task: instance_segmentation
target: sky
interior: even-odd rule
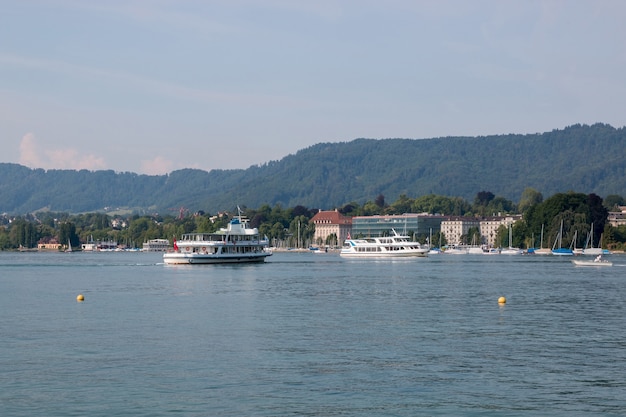
[[[242,169],[276,160],[321,142],[347,142],[357,138],[425,138],[547,132],[576,124],[608,123],[615,127],[626,126],[626,2],[619,0],[431,0],[342,1],[254,0],[106,0],[0,0],[0,162],[18,163],[32,168],[105,170],[160,175],[184,168],[211,169]]]

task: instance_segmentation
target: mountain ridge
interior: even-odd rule
[[[544,133],[420,139],[389,138],[385,139],[356,139],[345,142],[315,144],[280,159],[242,169],[204,171],[197,169],[186,168],[163,175],[147,175],[128,172],[44,169],[33,169],[12,163],[0,163],[0,212],[20,214],[45,209],[53,211],[82,212],[102,210],[106,207],[127,207],[137,211],[152,211],[163,212],[177,207],[214,212],[231,209],[237,205],[252,207],[264,205],[290,207],[301,205],[313,208],[331,209],[353,201],[361,203],[374,199],[382,193],[389,202],[404,194],[413,197],[428,194],[436,194],[471,199],[480,191],[486,190],[516,202],[525,188],[531,187],[548,196],[558,192],[574,191],[601,195],[623,194],[626,189],[626,130],[597,122],[591,126],[578,124]]]

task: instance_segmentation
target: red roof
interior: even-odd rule
[[[310,220],[315,224],[319,223],[336,224],[352,224],[352,218],[343,215],[336,210],[332,211],[320,211]]]

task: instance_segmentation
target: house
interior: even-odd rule
[[[40,239],[37,244],[38,251],[39,250],[56,250],[56,251],[60,250],[62,245],[60,244],[56,238],[57,237],[47,237]]]

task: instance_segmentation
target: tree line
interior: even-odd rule
[[[522,214],[522,220],[515,223],[512,229],[513,245],[525,248],[538,247],[543,230],[543,247],[551,247],[563,221],[563,240],[570,243],[576,235],[576,247],[582,247],[593,226],[594,246],[599,246],[601,237],[604,248],[616,250],[626,250],[626,226],[613,227],[607,223],[608,212],[626,203],[620,195],[610,195],[603,199],[598,195],[572,192],[558,193],[545,200],[541,193],[529,187],[522,194],[517,204],[505,198],[488,191],[478,192],[472,202],[459,197],[450,197],[432,194],[412,198],[404,194],[391,203],[387,203],[382,194],[362,204],[352,201],[336,209],[345,216],[390,215],[408,213],[426,213],[448,216],[485,217],[510,214]],[[227,225],[230,220],[238,214],[236,208],[230,211],[212,214],[201,211],[183,216],[153,214],[149,215],[111,216],[105,213],[89,213],[74,215],[66,213],[41,212],[11,217],[4,214],[0,219],[0,250],[16,250],[22,248],[35,248],[40,240],[54,238],[64,247],[71,243],[73,248],[79,248],[81,243],[93,241],[115,241],[126,247],[139,247],[150,239],[180,237],[183,233],[198,232],[213,232]],[[256,208],[242,207],[244,215],[249,219],[251,227],[256,227],[274,243],[291,247],[329,243],[313,241],[315,227],[311,220],[318,210],[299,205],[285,209],[279,204],[272,206],[266,204]],[[497,240],[503,246],[508,245],[508,229],[502,228],[498,233]],[[480,241],[479,231],[475,228],[465,238],[469,244],[476,238]],[[427,235],[415,236],[424,243]],[[439,237],[435,235],[432,242],[438,241]]]

